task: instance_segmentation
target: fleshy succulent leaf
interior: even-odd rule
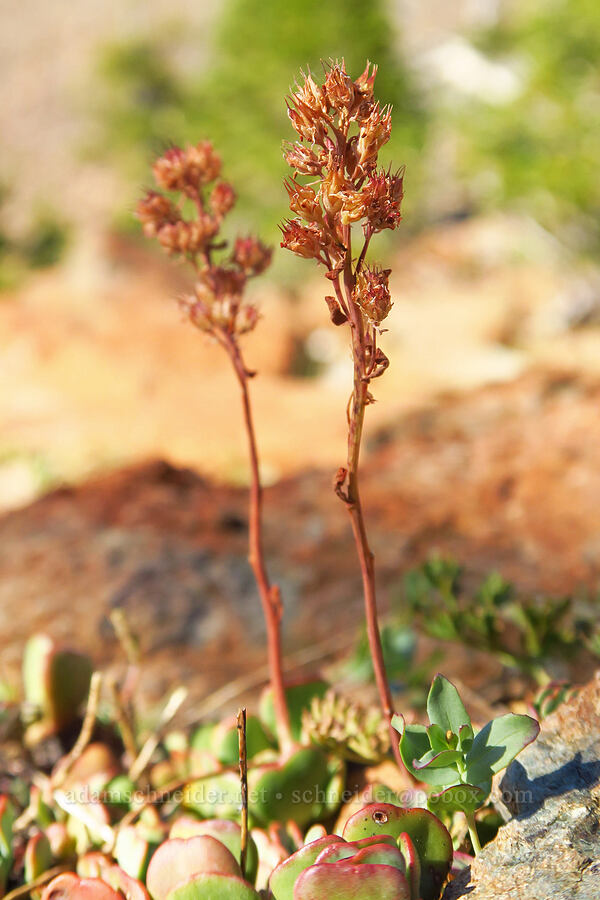
[[[489,792],[476,785],[460,783],[452,786],[440,792],[431,794],[428,799],[428,807],[434,814],[439,815],[443,812],[451,813],[457,811],[461,811],[470,814],[483,805]]]
[[[39,832],[30,838],[25,849],[24,862],[24,874],[26,882],[30,882],[52,867],[54,858],[50,844],[46,834]]]
[[[221,843],[211,836],[205,835],[184,839],[170,839],[161,844],[153,856],[148,867],[146,883],[149,892],[154,900],[164,900],[170,892],[179,884],[186,881],[193,876],[205,873],[216,873],[241,877],[240,868],[232,853]]]
[[[306,844],[290,857],[279,864],[272,872],[269,883],[270,890],[274,900],[293,900],[293,893],[294,885],[301,872],[314,864],[319,856],[326,847],[339,843],[341,839],[335,835],[328,835]]]
[[[43,891],[42,900],[122,900],[122,895],[112,889],[109,885],[99,878],[81,878],[74,873],[66,872],[59,875],[50,882]]]
[[[440,726],[445,732],[449,731],[457,735],[462,725],[471,725],[471,721],[455,686],[442,675],[438,674],[433,680],[427,700],[427,712],[431,723]]]
[[[293,740],[299,741],[302,730],[302,718],[304,710],[308,710],[314,697],[323,698],[329,688],[329,684],[323,680],[318,679],[287,686],[285,692],[290,718],[290,722]],[[271,687],[267,688],[261,695],[259,710],[259,717],[273,735],[277,733],[277,725]]]
[[[412,762],[415,770],[420,771],[425,768],[438,769],[446,767],[453,767],[456,762],[462,759],[463,754],[457,750],[446,749],[440,751],[432,749],[419,759]]]
[[[397,868],[385,865],[353,864],[346,862],[340,862],[334,865],[323,864],[311,866],[300,875],[294,890],[294,900],[349,900],[376,900],[376,898],[393,898],[393,900],[411,900],[409,886],[403,873]]]
[[[509,713],[491,721],[475,736],[472,747],[466,756],[467,780],[473,784],[482,784],[488,782],[492,775],[502,770],[530,743],[537,737],[540,729],[539,723],[530,716]]]
[[[259,900],[259,895],[249,884],[240,877],[215,873],[205,873],[191,876],[188,880],[174,887],[168,894],[168,900],[217,900]]]
[[[199,835],[208,835],[220,841],[232,854],[239,864],[241,855],[241,829],[238,823],[224,819],[198,820],[188,816],[184,816],[174,822],[170,831],[170,838],[187,838]],[[245,878],[252,883],[255,882],[258,865],[258,853],[255,841],[250,834],[248,837]]]
[[[418,898],[420,893],[421,873],[421,868],[419,856],[413,843],[408,834],[404,832],[399,835],[397,841],[397,845],[404,858],[406,876],[411,892],[411,898]]]
[[[15,818],[14,809],[7,795],[0,795],[0,894],[3,894],[13,861],[13,847],[12,843],[13,835],[13,825]]]

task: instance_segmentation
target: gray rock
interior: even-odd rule
[[[443,900],[456,900],[467,895],[470,900],[600,900],[600,672],[573,701],[561,707],[544,722],[540,736],[509,767],[495,789],[497,800],[512,818],[500,830],[496,839],[484,849],[471,868],[447,887]]]

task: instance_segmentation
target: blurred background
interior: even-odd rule
[[[484,572],[496,567],[529,588],[558,592],[595,583],[600,571],[599,506],[600,234],[600,6],[593,0],[273,0],[0,0],[0,509],[16,511],[0,521],[5,627],[13,627],[20,602],[31,604],[19,637],[50,620],[65,635],[72,628],[73,596],[99,613],[78,626],[88,644],[95,642],[101,605],[128,605],[132,617],[154,616],[153,649],[179,642],[193,645],[214,634],[235,643],[226,612],[194,597],[252,597],[243,541],[247,468],[235,384],[226,358],[182,321],[174,300],[187,283],[186,271],[161,257],[142,237],[132,211],[149,178],[151,161],[170,144],[212,139],[240,196],[230,233],[254,231],[276,248],[272,271],[254,286],[264,319],[247,341],[248,363],[261,371],[253,386],[264,479],[270,486],[267,529],[288,607],[310,636],[316,621],[301,597],[329,598],[331,611],[361,597],[344,519],[329,492],[331,474],[343,460],[350,365],[344,329],[331,329],[316,268],[278,249],[278,223],[287,213],[281,142],[292,137],[283,99],[301,67],[320,73],[320,60],[343,56],[356,77],[368,58],[379,65],[376,94],[393,105],[393,136],[382,161],[406,166],[404,222],[378,244],[379,258],[392,268],[393,309],[382,343],[391,363],[367,417],[366,491],[385,598],[405,567],[441,547]],[[223,485],[213,490],[168,466],[190,467]],[[19,509],[59,485],[82,485],[80,494],[62,490],[22,513]],[[241,602],[242,629],[259,627]],[[233,556],[218,556],[231,539]]]
[[[320,60],[344,55],[350,72],[359,74],[367,58],[379,63],[378,96],[394,105],[393,137],[383,159],[407,166],[403,225],[378,247],[380,255],[393,268],[394,310],[384,342],[393,365],[379,384],[370,423],[380,426],[435,392],[513,378],[538,362],[597,369],[600,282],[595,265],[600,240],[598,159],[600,155],[600,12],[594,0],[464,0],[451,4],[428,0],[306,0],[282,4],[274,0],[143,0],[85,0],[79,4],[3,0],[0,36],[0,332],[2,339],[0,394],[0,504],[5,508],[21,504],[49,486],[135,459],[162,456],[235,482],[246,479],[237,418],[215,397],[234,390],[224,359],[183,326],[173,300],[185,282],[185,273],[154,255],[132,214],[136,199],[150,180],[150,163],[168,144],[212,138],[241,197],[230,232],[256,230],[272,245],[278,245],[277,224],[286,214],[281,143],[292,136],[283,99],[301,66],[320,72]],[[257,285],[265,320],[249,342],[249,357],[263,372],[255,387],[265,474],[271,480],[311,464],[337,465],[342,445],[349,368],[344,337],[328,328],[320,285],[311,267],[279,251],[270,277]]]

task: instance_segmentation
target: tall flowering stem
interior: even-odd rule
[[[379,149],[389,140],[391,129],[391,109],[376,102],[373,89],[377,69],[368,63],[362,75],[354,81],[348,76],[343,62],[326,67],[324,84],[317,84],[310,73],[302,76],[302,85],[295,85],[288,99],[288,116],[300,140],[284,146],[284,157],[294,172],[285,184],[294,217],[283,222],[281,246],[322,265],[333,292],[325,297],[333,325],[349,325],[353,364],[353,387],[347,410],[348,430],[347,463],[335,475],[335,492],[348,509],[362,574],[367,632],[381,706],[389,722],[393,714],[392,697],[385,670],[377,613],[374,557],[369,545],[359,487],[359,462],[365,410],[372,401],[371,382],[385,372],[389,361],[377,343],[381,327],[392,306],[388,282],[390,271],[366,262],[372,237],[385,229],[395,229],[401,221],[400,205],[403,195],[403,171],[380,170],[377,166]],[[399,767],[403,768],[397,742],[390,724],[391,741]],[[358,238],[359,246],[354,250],[353,242]]]
[[[261,274],[270,264],[272,251],[252,236],[237,238],[232,248],[220,236],[221,223],[236,203],[234,188],[227,182],[220,179],[221,160],[207,140],[193,146],[171,148],[154,163],[153,171],[158,190],[148,190],[137,206],[137,215],[147,236],[156,239],[168,253],[189,263],[196,274],[193,293],[179,300],[182,310],[191,323],[222,347],[229,356],[240,387],[245,428],[247,435],[251,477],[249,512],[249,560],[254,573],[266,621],[270,677],[277,717],[280,747],[284,753],[293,745],[283,678],[281,642],[282,605],[278,585],[271,584],[266,567],[262,535],[262,489],[249,385],[254,373],[246,367],[239,339],[255,327],[259,318],[257,308],[243,297],[248,280]]]

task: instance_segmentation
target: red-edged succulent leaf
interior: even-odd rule
[[[403,855],[397,847],[393,847],[385,842],[381,842],[364,847],[358,850],[352,858],[351,862],[356,865],[365,864],[392,866],[399,869],[402,873],[406,873],[406,867]]]
[[[44,833],[40,832],[31,837],[27,843],[24,856],[24,873],[26,882],[30,882],[52,867],[54,863],[54,858],[49,840]]]
[[[115,890],[120,892],[127,900],[150,900],[149,894],[140,881],[130,876],[121,868],[117,865],[109,865],[102,870],[101,877],[107,883]]]
[[[122,870],[135,879],[144,879],[153,848],[146,839],[135,826],[131,825],[119,829],[114,849],[114,857]]]
[[[76,868],[77,873],[80,877],[93,878],[100,878],[103,870],[114,863],[108,855],[98,851],[91,851],[80,856],[77,861]]]
[[[444,825],[430,811],[419,809],[404,809],[388,804],[371,804],[350,817],[344,829],[343,836],[346,840],[353,841],[372,835],[388,834],[397,839],[403,833],[407,833],[415,846],[421,865],[421,892],[422,900],[437,900],[443,884],[450,869],[453,852],[451,837]]]
[[[332,865],[328,864],[312,865],[299,876],[294,889],[293,900],[359,900],[411,900],[410,890],[404,874],[397,868],[385,865],[355,865],[344,861]]]
[[[338,843],[332,844],[323,849],[315,861],[315,864],[328,863],[334,863],[354,856],[358,849],[356,845],[348,843],[340,839]]]
[[[43,891],[42,900],[124,900],[120,895],[102,880],[97,878],[81,878],[73,873],[62,873],[52,880]]]
[[[274,900],[293,900],[294,885],[298,877],[304,870],[313,865],[319,856],[328,846],[337,845],[340,841],[340,837],[333,835],[326,835],[304,846],[291,856],[283,861],[273,870],[269,882],[269,886]]]
[[[209,835],[220,841],[233,855],[239,863],[241,855],[241,829],[238,823],[229,820],[221,819],[199,820],[190,816],[182,816],[172,824],[169,837],[174,838],[187,838],[199,835]],[[255,882],[258,866],[258,853],[255,842],[251,836],[248,839],[245,878],[252,883]]]
[[[258,893],[243,879],[235,876],[212,873],[205,873],[198,875],[194,875],[186,881],[174,887],[168,894],[168,900],[218,900],[256,900],[260,900]]]
[[[398,847],[404,858],[406,867],[406,876],[411,890],[411,894],[413,898],[419,897],[420,891],[421,873],[421,869],[419,857],[415,847],[407,833],[401,833],[398,838]]]
[[[151,859],[146,876],[146,885],[154,900],[164,900],[169,892],[177,885],[187,880],[192,876],[208,872],[241,877],[240,868],[232,853],[219,841],[207,834],[187,839],[170,839],[161,844]]]
[[[13,863],[13,825],[15,817],[14,809],[7,795],[0,795],[0,895],[4,893],[4,889]]]

